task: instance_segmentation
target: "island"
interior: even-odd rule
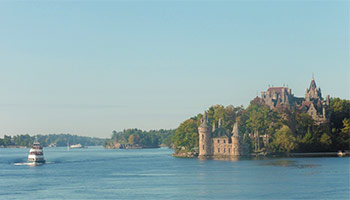
[[[13,136],[4,135],[4,138],[0,139],[0,147],[7,148],[28,148],[34,143],[35,139],[44,147],[53,147],[66,146],[70,144],[82,144],[85,146],[97,146],[102,145],[104,139],[93,137],[82,136],[67,134],[51,134],[43,135],[39,134],[32,136],[28,134],[23,134],[19,135]]]
[[[145,131],[136,128],[134,129],[127,129],[119,132],[113,131],[111,138],[104,141],[103,146],[107,149],[131,149],[152,148],[158,148],[161,146],[171,146],[171,140],[176,130],[165,130],[165,129]]]
[[[202,114],[199,114],[186,120],[179,125],[172,139],[174,150],[173,156],[184,157],[215,158],[227,158],[241,156],[309,155],[315,155],[319,154],[326,155],[349,155],[350,135],[350,100],[335,98],[331,98],[329,95],[323,98],[321,93],[321,89],[317,88],[315,79],[313,77],[310,84],[306,89],[304,97],[295,97],[290,88],[284,86],[280,87],[269,87],[267,91],[261,92],[261,96],[253,99],[247,108],[240,106],[236,107],[231,105],[227,106],[218,105],[212,106]]]

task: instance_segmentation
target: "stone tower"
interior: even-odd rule
[[[232,155],[235,156],[239,156],[240,154],[240,138],[239,134],[238,123],[236,122],[233,127],[232,134]]]
[[[202,117],[201,124],[198,129],[199,137],[199,156],[212,156],[212,149],[211,144],[212,146],[211,139],[211,128],[208,121],[207,115],[206,111]]]
[[[314,77],[312,77],[312,80],[310,84],[309,89],[308,87],[305,91],[305,97],[306,101],[318,100],[322,98],[321,91],[321,89],[319,88],[317,89],[316,83],[314,79]]]

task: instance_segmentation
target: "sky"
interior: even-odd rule
[[[296,96],[302,97],[311,80],[313,72],[318,87],[321,87],[323,96],[328,95],[350,100],[350,61],[349,57],[350,37],[350,3],[346,1],[300,1],[90,1],[0,1],[0,135],[68,133],[86,136],[110,137],[113,130],[121,130],[129,128],[138,128],[146,130],[176,128],[182,121],[203,112],[211,106],[217,104],[248,107],[250,101],[270,86],[288,86]]]

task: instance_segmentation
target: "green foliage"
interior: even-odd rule
[[[270,144],[272,148],[276,151],[285,152],[289,152],[295,150],[298,146],[296,139],[293,135],[293,133],[291,129],[288,126],[284,125],[283,125],[281,129],[278,130],[274,136],[274,139],[272,143]]]
[[[330,114],[330,123],[331,137],[333,145],[331,147],[332,150],[339,150],[350,149],[350,135],[349,131],[350,107],[350,100],[346,100],[338,98],[331,98],[330,101],[330,106],[328,110]]]
[[[107,139],[104,143],[103,145],[104,147],[109,146],[112,144],[116,144],[118,143],[123,144],[138,145],[144,147],[159,147],[159,145],[163,144],[169,146],[171,146],[171,138],[174,134],[176,130],[166,130],[162,129],[158,130],[143,131],[139,129],[127,129],[120,132],[114,131],[111,137],[111,139]]]
[[[340,129],[343,128],[343,120],[346,119],[350,119],[350,100],[345,100],[338,98],[331,98],[330,102],[330,106],[329,110],[330,114],[330,119],[331,127],[335,129],[338,133]]]
[[[343,121],[343,128],[341,129],[341,133],[345,134],[349,134],[350,132],[350,119],[345,118]]]
[[[298,134],[299,135],[305,135],[308,131],[310,134],[310,129],[313,127],[314,123],[314,121],[310,115],[306,113],[297,112],[296,117],[296,131]]]
[[[221,119],[223,123],[222,126],[227,130],[232,130],[232,128],[234,124],[236,121],[237,117],[239,117],[243,111],[244,110],[242,106],[236,107],[230,105],[226,107],[225,107],[222,105],[214,105],[216,106],[211,106],[207,112],[208,119],[211,126],[214,122],[217,126],[218,121]]]
[[[261,138],[252,138],[255,132],[260,136],[267,134],[269,137],[269,144],[265,150],[275,152],[318,152],[327,151],[350,150],[350,100],[343,100],[339,98],[331,98],[330,105],[327,109],[329,119],[329,123],[316,124],[311,116],[294,107],[290,110],[285,108],[271,109],[259,101],[253,100],[247,108],[230,106],[225,107],[221,105],[211,106],[207,112],[208,118],[210,125],[217,122],[222,119],[224,128],[230,132],[235,121],[239,123],[240,132],[245,136],[242,142],[251,149],[254,146],[258,146],[257,151],[259,150],[259,146],[264,145]],[[195,117],[184,121],[179,127],[173,138],[174,144],[178,150],[183,146],[187,151],[198,147],[198,130],[199,120],[203,116],[199,114]]]
[[[12,137],[10,136],[4,135],[4,139],[0,140],[0,145],[9,146],[31,146],[33,143],[35,139],[36,136],[41,145],[46,146],[50,145],[51,144],[56,144],[56,146],[65,146],[68,144],[66,143],[72,144],[76,144],[81,143],[79,144],[91,146],[101,145],[103,141],[103,139],[97,138],[93,138],[89,137],[81,136],[66,134],[59,134],[41,135],[31,136],[27,134],[25,135],[17,135]],[[2,140],[2,145],[1,143]]]
[[[180,124],[180,126],[176,129],[176,133],[173,137],[174,145],[175,154],[176,153],[181,150],[183,146],[187,152],[192,151],[196,148],[198,148],[198,131],[199,121],[197,117],[196,117],[189,119]]]
[[[246,124],[246,130],[251,133],[256,132],[260,133],[259,134],[259,135],[266,134],[270,134],[272,133],[281,126],[280,119],[277,111],[269,109],[269,107],[265,105],[252,101],[251,103],[245,111],[246,119],[245,126]]]
[[[320,143],[326,147],[330,146],[332,143],[331,137],[327,134],[325,133],[323,133],[320,139]]]

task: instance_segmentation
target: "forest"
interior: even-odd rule
[[[55,145],[56,146],[67,146],[67,143],[72,144],[80,144],[89,146],[93,146],[102,145],[103,141],[103,139],[90,137],[73,135],[69,134],[58,134],[40,135],[31,136],[28,134],[24,134],[22,135],[11,136],[5,135],[4,134],[4,138],[0,139],[0,147],[28,147],[32,145],[36,138],[41,145],[45,147],[50,145],[51,144]]]
[[[323,152],[345,150],[349,150],[350,138],[350,100],[346,100],[338,98],[331,98],[327,113],[329,113],[328,122],[320,124],[315,123],[311,116],[296,109],[271,109],[264,104],[254,100],[250,102],[249,106],[245,110],[242,106],[236,107],[231,105],[226,107],[219,105],[211,106],[207,111],[209,124],[217,123],[220,118],[223,122],[223,127],[229,133],[232,129],[233,123],[238,122],[243,145],[244,144],[248,145],[250,152],[268,152],[272,153],[281,152]],[[198,151],[198,127],[203,114],[199,114],[181,123],[172,139],[174,146],[175,154],[184,148],[186,152],[193,152]]]
[[[138,129],[127,129],[119,132],[115,131],[114,130],[111,138],[104,141],[103,146],[106,148],[119,148],[120,145],[126,145],[130,146],[135,147],[135,146],[145,148],[156,148],[162,145],[170,147],[171,145],[171,139],[174,134],[175,134],[175,130],[163,130],[165,129],[155,130],[145,131]]]

